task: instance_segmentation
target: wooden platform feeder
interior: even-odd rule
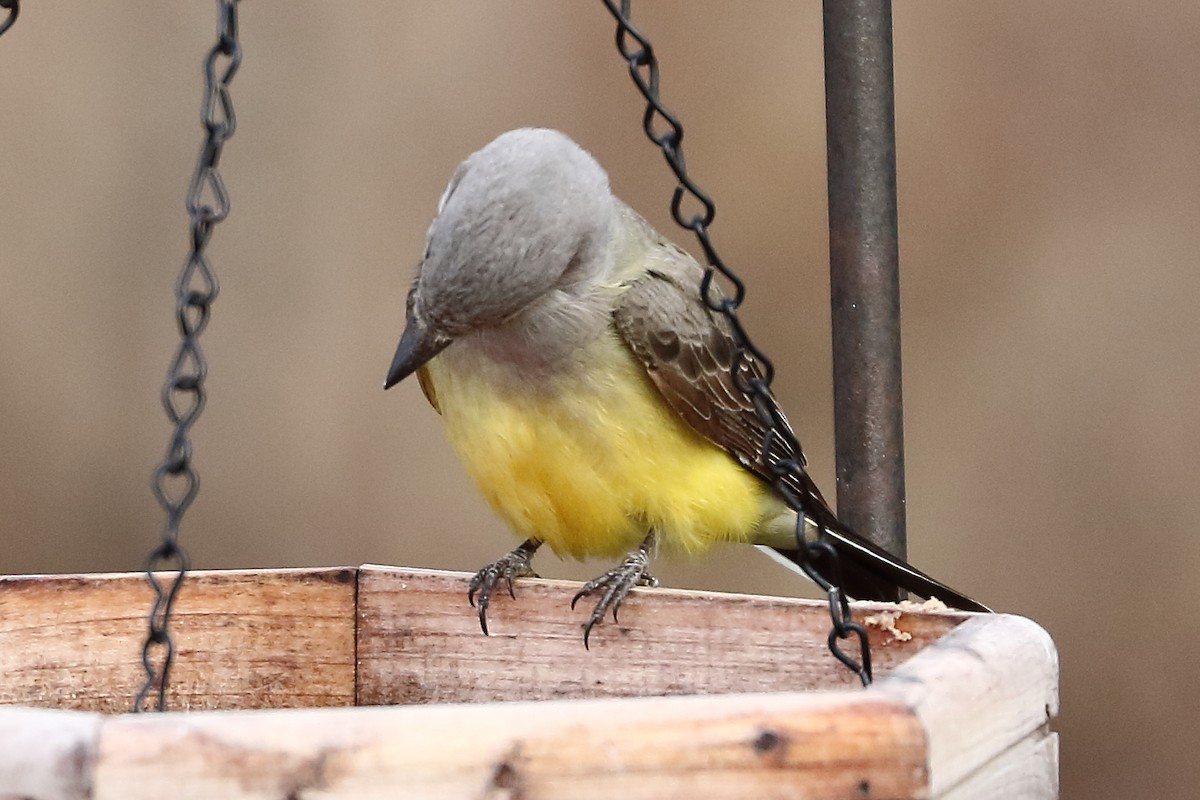
[[[466,602],[464,574],[366,566],[350,568],[193,573],[181,589],[173,627],[178,648],[167,714],[125,714],[142,677],[139,658],[150,593],[141,574],[0,577],[0,704],[0,784],[0,798],[127,800],[135,798],[654,798],[1057,798],[1057,735],[1048,729],[1057,711],[1057,657],[1047,633],[1023,617],[904,610],[888,605],[856,604],[856,613],[869,621],[877,682],[867,691],[825,649],[829,622],[825,602],[658,589],[638,591],[622,608],[620,622],[595,629],[590,652],[581,646],[580,613],[567,610],[576,584],[528,579],[492,604],[492,636],[484,638]]]

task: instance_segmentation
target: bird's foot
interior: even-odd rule
[[[648,572],[649,551],[653,545],[653,534],[650,534],[637,550],[630,552],[621,564],[595,579],[587,582],[573,598],[571,604],[572,610],[581,598],[594,592],[603,591],[584,627],[584,645],[588,648],[590,633],[593,627],[603,619],[607,612],[611,609],[614,622],[618,621],[617,617],[618,609],[630,590],[636,586],[658,586],[659,581]]]
[[[497,583],[503,580],[507,585],[509,595],[515,599],[513,580],[522,577],[538,577],[531,565],[531,559],[542,542],[532,539],[527,539],[513,551],[479,570],[469,583],[468,598],[470,604],[478,609],[478,616],[483,634],[489,635],[486,615],[492,593]]]

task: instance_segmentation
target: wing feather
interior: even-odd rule
[[[627,283],[614,308],[613,321],[618,334],[642,364],[667,404],[698,433],[727,452],[745,467],[774,487],[777,478],[761,457],[767,427],[756,412],[753,402],[735,385],[731,371],[737,346],[727,322],[700,301],[701,267],[683,251],[661,238],[651,240],[650,268]],[[790,470],[783,478],[784,485],[801,500],[806,516],[827,530],[832,543],[842,557],[836,576],[828,563],[814,562],[816,569],[857,599],[898,600],[901,587],[925,597],[936,596],[950,605],[964,610],[987,611],[987,607],[948,587],[854,533],[837,520],[806,470]],[[799,443],[770,392],[765,401],[771,404],[796,447],[782,437],[774,437],[769,455],[771,463],[793,458],[802,467],[807,464]],[[778,550],[797,563],[804,557],[797,550]],[[762,377],[753,361],[745,363],[751,377]]]
[[[737,345],[726,321],[698,300],[702,269],[685,254],[672,248],[670,263],[657,259],[655,267],[628,284],[614,308],[614,324],[622,339],[642,363],[667,404],[696,431],[721,448],[761,478],[773,484],[775,476],[760,458],[767,427],[757,414],[751,400],[734,384],[731,370]],[[792,491],[798,493],[812,515],[832,514],[816,486],[805,474],[791,474],[785,481]],[[771,460],[795,459],[802,466],[806,464],[802,450],[793,450],[782,436],[774,438],[770,454]],[[793,441],[795,435],[772,395],[766,395]],[[746,362],[749,375],[761,377],[754,362]]]

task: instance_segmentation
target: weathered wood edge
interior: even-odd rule
[[[937,795],[930,800],[1026,800],[1057,800],[1059,796],[1059,765],[1058,734],[1039,731],[988,762],[943,794]]]
[[[908,705],[922,722],[928,741],[931,794],[935,797],[945,794],[968,778],[970,774],[1025,739],[1042,739],[1058,710],[1059,665],[1056,649],[1048,633],[1032,621],[1012,614],[976,615],[936,641],[872,686],[868,693],[884,694]]]
[[[893,699],[864,692],[820,692],[380,707],[179,712],[114,716],[40,709],[0,708],[0,796],[60,800],[107,800],[163,797],[251,799],[303,796],[310,789],[328,798],[392,798],[398,785],[421,797],[509,797],[549,797],[654,799],[706,797],[759,798],[795,796],[797,792],[857,800],[866,784],[872,797],[896,800],[926,796],[927,754],[919,720],[909,708]]]
[[[824,602],[803,599],[665,589],[636,590],[622,608],[620,624],[608,619],[593,631],[590,650],[583,649],[581,623],[588,611],[569,607],[576,583],[550,580],[518,581],[516,600],[502,595],[492,604],[492,637],[483,637],[465,596],[468,574],[364,565],[358,568],[193,571],[179,593],[172,628],[178,652],[167,703],[174,710],[202,710],[582,698],[586,697],[740,693],[853,688],[857,679],[829,656],[825,643],[830,622]],[[151,594],[141,573],[0,577],[0,703],[107,713],[123,712],[143,678],[139,656]],[[898,610],[885,604],[856,604],[856,613],[867,623],[878,675],[904,661],[961,622],[965,615]],[[882,611],[889,624],[870,624],[867,614]]]
[[[27,798],[39,800],[88,800],[92,797],[93,773],[101,728],[107,718],[97,713],[13,707],[0,707],[0,798]]]
[[[364,705],[578,699],[601,697],[807,691],[858,687],[858,677],[832,658],[826,645],[831,624],[826,601],[660,588],[635,590],[622,606],[619,624],[609,616],[592,630],[589,650],[583,647],[582,625],[591,607],[570,608],[578,583],[545,579],[515,581],[514,598],[501,591],[489,609],[489,637],[481,633],[476,613],[466,602],[470,574],[364,565],[358,578],[358,699]],[[962,622],[965,614],[917,611],[888,604],[855,604],[855,616],[866,623],[877,675],[883,675]]]
[[[176,797],[270,798],[307,796],[311,791],[325,798],[392,798],[402,786],[405,795],[432,798],[494,797],[667,799],[700,797],[753,799],[815,795],[832,800],[856,800],[864,795],[893,800],[927,796],[926,754],[919,721],[910,709],[894,699],[861,691],[525,702],[243,712],[199,712],[106,719],[102,730],[93,789],[94,800]]]
[[[928,761],[931,796],[961,797],[960,787],[971,787],[981,766],[1036,745],[1057,780],[1056,737],[1046,735],[1046,724],[1057,712],[1058,664],[1053,644],[1042,629],[1028,620],[1004,615],[983,615],[968,620],[883,679],[869,693],[835,692],[823,694],[843,697],[887,695],[919,718],[929,745]],[[30,732],[45,730],[48,734],[20,755],[25,761],[7,758],[0,765],[0,791],[37,785],[29,782],[48,779],[40,793],[25,792],[42,799],[87,797],[96,748],[111,726],[146,725],[151,720],[188,719],[248,714],[268,720],[278,713],[225,712],[134,718],[37,709],[5,708],[0,709],[0,744],[17,734],[25,742]],[[687,703],[736,702],[751,695],[672,698]],[[63,775],[39,775],[34,766],[64,765],[64,756],[75,766],[66,767]],[[794,695],[771,695],[773,706]],[[629,702],[604,700],[600,701],[560,701],[572,706],[589,702]],[[314,713],[304,708],[291,714]],[[980,719],[988,722],[982,726],[972,724]],[[356,709],[341,709],[352,716]],[[17,752],[5,746],[1,752]]]
[[[286,707],[345,706],[354,702],[357,568],[334,568],[204,571],[190,572],[178,594],[171,629],[177,654],[168,695],[168,707],[178,710],[209,710],[238,707]],[[152,595],[143,573],[40,576],[0,576],[0,703],[118,714],[127,710],[145,677],[140,657]]]

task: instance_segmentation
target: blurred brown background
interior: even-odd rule
[[[1190,698],[1196,659],[1200,420],[1197,410],[1200,269],[1200,4],[1187,0],[1138,11],[1133,3],[898,3],[895,22],[910,548],[915,563],[1001,609],[1034,617],[1056,637],[1063,663],[1063,797],[1192,797],[1199,769],[1189,750],[1200,715]],[[245,62],[232,87],[240,127],[221,164],[235,207],[209,248],[223,287],[203,346],[211,361],[210,402],[194,434],[203,487],[182,534],[198,568],[387,563],[472,570],[514,544],[468,485],[415,385],[379,390],[401,327],[403,298],[438,196],[457,162],[505,129],[526,125],[558,126],[598,156],[623,197],[684,243],[668,222],[669,172],[640,132],[641,105],[612,44],[613,26],[600,4],[438,2],[244,3]],[[188,241],[183,198],[199,143],[200,58],[213,39],[213,3],[30,3],[0,46],[0,573],[137,570],[162,523],[146,484],[169,438],[158,391],[175,343],[171,290]],[[664,61],[663,93],[686,124],[688,165],[717,200],[716,244],[751,284],[746,320],[782,369],[776,386],[828,494],[833,494],[820,4],[643,2],[634,10]],[[805,591],[750,549],[729,549],[703,563],[662,569],[668,584],[769,593]],[[598,570],[542,557],[543,574],[581,578]]]

